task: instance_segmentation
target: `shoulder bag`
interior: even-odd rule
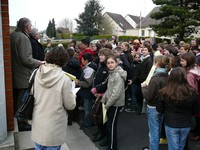
[[[22,98],[22,102],[23,102],[19,109],[17,111],[15,117],[17,120],[24,121],[31,120],[32,118],[33,109],[34,105],[34,81],[37,70],[37,69],[35,70],[34,71],[31,77],[27,91],[25,92]],[[31,95],[31,89],[33,86],[33,92]]]

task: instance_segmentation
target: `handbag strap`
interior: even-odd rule
[[[32,74],[29,81],[28,89],[30,91],[33,85],[34,82],[35,76],[38,69],[35,69]],[[34,89],[33,89],[34,90]],[[34,92],[34,91],[33,92]]]

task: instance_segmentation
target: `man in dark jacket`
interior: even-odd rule
[[[12,32],[10,37],[11,41],[11,45],[12,63],[13,88],[14,106],[14,114],[21,105],[22,101],[22,97],[26,90],[27,90],[29,82],[29,79],[34,69],[43,63],[42,61],[33,58],[32,55],[32,49],[31,44],[29,39],[30,37],[28,33],[30,33],[31,29],[31,21],[27,18],[21,18],[17,23],[17,29],[13,32]],[[30,129],[30,127],[27,128],[27,124],[23,122],[18,121],[19,129],[20,131]]]

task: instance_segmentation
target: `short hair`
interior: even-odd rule
[[[31,24],[31,21],[27,18],[22,18],[18,21],[17,22],[17,28],[22,29],[20,30],[25,30],[26,26],[29,24]]]
[[[174,46],[171,44],[168,45],[164,48],[166,49],[170,52],[169,53],[175,56],[177,56],[179,52],[178,53],[178,48]]]
[[[82,39],[81,42],[85,45],[89,46],[90,43],[88,39]]]
[[[73,57],[75,53],[74,49],[70,47],[68,49],[67,47],[67,52],[69,55],[69,57]]]
[[[37,28],[33,28],[29,34],[34,37],[35,35],[39,33]]]
[[[57,65],[61,67],[65,66],[68,59],[68,54],[64,48],[63,47],[59,47],[57,46],[55,47],[50,51],[46,54],[46,59],[45,59],[47,63],[53,64]]]
[[[141,47],[143,48],[147,48],[149,53],[153,52],[152,51],[151,47],[146,45],[146,46]]]
[[[91,62],[92,60],[92,55],[89,53],[84,53],[82,56],[82,57],[84,60],[88,60],[88,62]]]
[[[99,55],[104,55],[105,57],[109,57],[108,56],[113,54],[111,50],[107,48],[103,48],[99,51]]]
[[[97,48],[97,50],[100,50],[102,47],[103,46],[99,43],[95,43],[95,45]]]
[[[182,47],[187,51],[191,50],[190,49],[190,44],[186,43],[182,46],[180,47]]]
[[[123,52],[122,48],[118,46],[113,49],[116,50],[118,52]]]
[[[106,48],[108,48],[112,50],[112,48],[113,48],[111,43],[107,43],[103,46]]]
[[[181,38],[177,37],[174,39],[175,44],[179,45],[181,40],[179,39]]]

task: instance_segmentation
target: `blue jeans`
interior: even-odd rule
[[[152,108],[152,107],[147,106],[147,113],[148,119],[149,135],[149,149],[152,150],[159,150],[159,143],[161,130],[161,126],[163,119],[163,114],[162,114],[158,112],[157,111],[155,107]]]
[[[92,119],[91,115],[92,109],[93,100],[91,99],[83,99],[83,105],[85,114],[84,115],[83,125],[85,126],[89,126],[92,125]]]
[[[60,150],[61,149],[61,145],[57,146],[43,146],[39,144],[35,143],[35,150]]]
[[[165,125],[165,129],[168,142],[168,150],[183,150],[187,139],[188,133],[189,135],[190,127],[182,128],[172,128]]]
[[[132,110],[136,110],[137,104],[137,99],[136,95],[138,92],[138,88],[139,88],[137,84],[132,84],[131,87],[131,92],[132,96],[131,103],[131,108]]]

